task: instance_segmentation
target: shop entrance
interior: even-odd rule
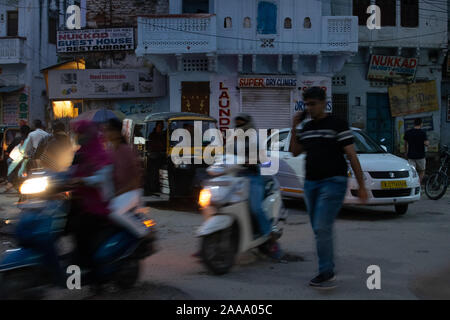
[[[291,89],[281,89],[269,88],[259,89],[241,89],[241,112],[246,113],[252,116],[257,129],[276,129],[289,128],[292,122],[291,109]]]
[[[190,112],[202,114],[209,115],[210,111],[210,82],[182,82],[181,112]]]
[[[391,116],[389,104],[389,99],[388,94],[382,93],[367,93],[367,133],[377,142],[386,146],[389,152],[393,152],[394,143],[393,132],[393,124],[394,122]],[[381,138],[386,140],[382,143],[380,143]]]

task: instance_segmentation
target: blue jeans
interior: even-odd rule
[[[333,225],[335,219],[341,209],[347,188],[347,177],[339,176],[329,178],[315,181],[305,180],[305,197],[307,208],[311,223],[315,236],[319,265],[319,274],[325,273],[334,272]]]
[[[250,182],[249,187],[249,204],[251,213],[254,215],[258,222],[261,235],[266,235],[270,234],[272,225],[265,212],[262,206],[264,199],[265,189],[265,185],[263,179],[258,169],[258,172],[241,172],[240,176],[245,176],[249,178]]]

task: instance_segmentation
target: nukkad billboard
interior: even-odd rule
[[[426,112],[435,111],[439,109],[436,82],[434,81],[430,81],[426,82],[416,83],[405,85],[399,85],[388,88],[391,112],[392,117],[402,116],[405,115]]]
[[[406,81],[411,81],[414,79],[418,62],[418,58],[406,58],[404,57],[392,56],[372,55],[371,58],[367,78],[373,80],[385,80],[390,79]]]

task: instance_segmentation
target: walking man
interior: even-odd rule
[[[326,104],[326,92],[319,87],[313,87],[304,91],[303,98],[306,108],[306,112],[300,112],[296,114],[293,123],[290,145],[290,149],[295,157],[306,151],[306,175],[304,187],[307,209],[315,236],[319,267],[319,274],[309,282],[310,286],[320,288],[335,288],[333,236],[333,223],[342,206],[347,189],[348,166],[344,155],[347,156],[359,185],[358,196],[363,203],[367,200],[367,193],[360,164],[354,147],[353,135],[346,122],[330,115],[325,112]],[[307,112],[313,120],[307,122],[298,133],[296,128],[306,117]]]
[[[414,121],[414,128],[409,130],[405,133],[404,137],[406,148],[406,157],[408,160],[409,164],[415,167],[419,175],[420,182],[421,184],[425,171],[426,167],[425,150],[425,146],[429,146],[429,142],[427,138],[426,132],[422,128],[422,119],[417,117]]]

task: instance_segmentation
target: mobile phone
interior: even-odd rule
[[[302,114],[300,120],[303,121],[307,118],[308,114],[308,113],[307,109],[305,109]]]

